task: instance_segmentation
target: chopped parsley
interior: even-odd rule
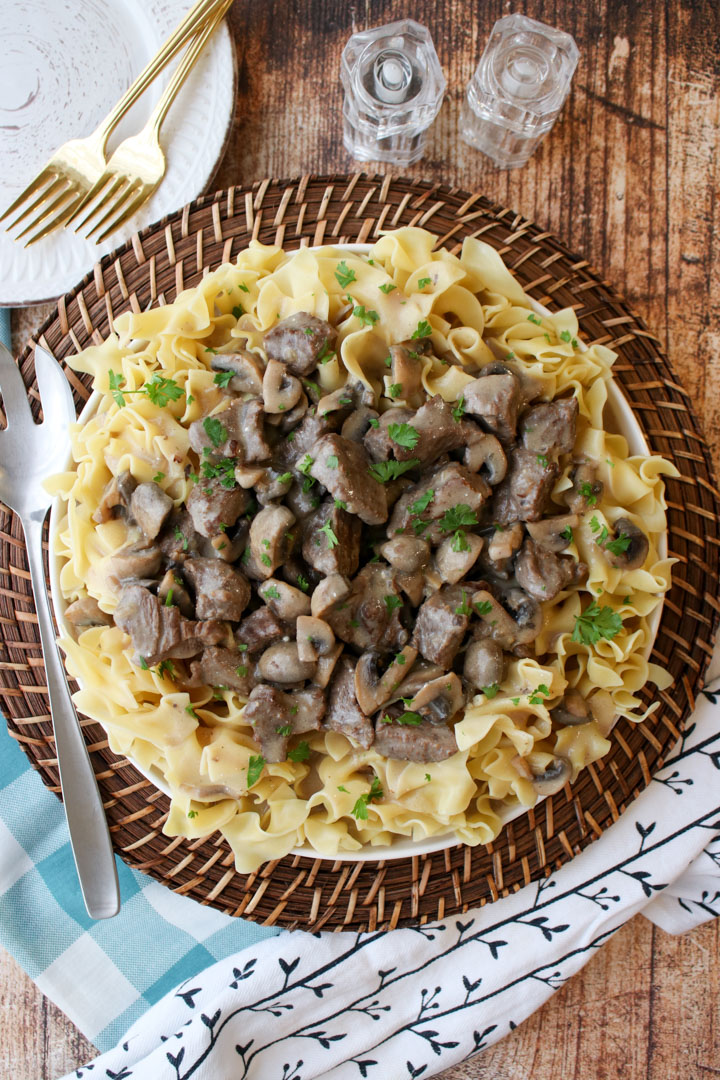
[[[164,603],[167,608],[173,606],[173,597],[174,589],[170,588],[167,593],[165,599]]]
[[[182,551],[187,553],[188,547],[188,540],[183,533],[180,528],[176,525],[174,528],[174,536],[175,540],[182,543]]]
[[[536,705],[543,703],[543,697],[547,697],[550,696],[550,691],[546,684],[540,684],[530,696],[529,699],[530,704]]]
[[[617,557],[627,550],[631,542],[631,537],[627,534],[621,532],[615,540],[605,542],[605,550],[609,551]]]
[[[419,459],[412,458],[404,462],[390,461],[374,463],[368,467],[370,474],[377,482],[386,483],[397,478],[410,470],[419,464]]]
[[[428,782],[432,781],[431,780],[431,776],[429,773],[425,773],[425,780]]]
[[[249,789],[256,783],[260,776],[266,763],[263,755],[251,756],[249,760],[247,772],[247,785]]]
[[[270,567],[272,566],[272,562],[271,557],[264,553],[260,555],[260,560],[265,566]]]
[[[564,342],[572,344],[573,349],[578,349],[578,343],[577,339],[573,337],[568,330],[563,330],[560,334],[560,339]]]
[[[338,791],[349,794],[349,792],[347,788],[343,785],[338,785],[337,788]]]
[[[389,396],[394,399],[399,397],[403,391],[402,383],[394,383],[389,386],[388,392]]]
[[[185,710],[189,715],[195,719],[198,719],[197,715],[194,708],[190,703],[185,708]]]
[[[288,751],[287,758],[294,762],[301,762],[307,760],[310,755],[310,749],[309,744],[305,741],[301,741],[296,747]]]
[[[382,799],[384,795],[382,787],[379,778],[375,777],[373,781],[369,792],[362,795],[358,798],[351,812],[359,820],[368,820],[368,812],[367,807],[373,801]]]
[[[564,530],[560,534],[561,538],[568,544],[572,543],[574,538],[572,529],[570,526],[566,526]]]
[[[338,265],[335,272],[335,277],[342,289],[346,289],[352,282],[356,280],[356,275],[355,271],[349,268],[343,259]]]
[[[588,482],[584,482],[580,484],[578,491],[579,490],[580,495],[586,500],[588,506],[593,506],[597,504],[597,496],[593,490],[593,486]]]
[[[369,425],[373,428],[379,428],[379,420],[378,418],[370,417],[368,423],[369,421]]]
[[[286,472],[277,477],[277,482],[281,484],[290,484],[293,478],[291,472]]]
[[[427,286],[432,284],[432,279],[429,277],[425,277],[418,280],[417,285],[417,289],[422,289]]]
[[[464,397],[462,393],[455,406],[453,407],[452,412],[453,417],[456,422],[460,422],[465,412]]]
[[[411,339],[423,339],[432,335],[432,328],[427,320],[420,320],[416,329],[411,335]]]
[[[215,462],[204,460],[201,466],[203,477],[209,480],[216,479],[224,489],[232,490],[235,486],[235,468],[237,464],[237,459],[227,457]],[[212,494],[212,489],[205,489],[208,494]],[[209,451],[206,447],[205,452],[205,456],[209,455]]]
[[[249,293],[249,289],[247,285],[244,283],[239,283],[238,288],[242,291],[246,293]]]
[[[478,525],[478,520],[476,512],[467,504],[458,504],[446,511],[440,521],[440,526],[444,531],[451,532],[463,527]]]
[[[494,683],[487,686],[481,688],[481,692],[485,695],[486,698],[491,699],[497,695],[499,691],[499,687],[498,683]]]
[[[191,810],[187,812],[187,816],[189,819],[193,819],[198,816],[198,812],[194,810]]]
[[[398,597],[394,595],[385,595],[384,600],[387,610],[390,615],[398,608],[402,606],[402,600]]]
[[[542,325],[542,321],[540,317],[533,313],[527,316],[527,320],[534,324],[538,326]]]
[[[386,283],[379,286],[379,290],[388,295],[392,291],[398,287],[393,283]]]
[[[162,472],[157,472],[152,479],[154,483],[159,483],[165,478],[165,474]]]
[[[242,305],[238,304],[233,307],[232,312],[233,316],[238,319],[244,314],[244,310]]]
[[[236,669],[236,673],[239,678],[245,678],[248,673],[248,667],[245,665],[239,665]]]
[[[329,362],[335,354],[334,350],[330,349],[328,344],[328,340],[325,339],[322,350],[318,358],[318,363],[323,365]]]
[[[379,314],[372,309],[368,310],[362,305],[358,305],[353,308],[352,314],[364,325],[372,326],[379,321]]]
[[[462,590],[462,603],[455,608],[455,613],[462,615],[469,616],[471,613],[470,605],[467,598],[467,594],[465,590]]]
[[[328,521],[321,527],[320,532],[324,533],[326,537],[328,549],[332,550],[333,548],[337,547],[339,542],[337,537],[332,528],[330,521]]]
[[[227,388],[234,375],[233,371],[218,371],[214,377],[214,383],[223,388]]]
[[[216,418],[205,418],[203,421],[203,427],[213,446],[217,448],[227,441],[228,437],[228,432],[222,422]]]
[[[411,726],[417,726],[423,722],[423,718],[418,712],[408,711],[397,717],[394,722],[399,724]]]
[[[470,550],[470,546],[467,541],[465,531],[459,528],[455,533],[451,543],[452,550],[459,553]]]
[[[334,505],[336,509],[347,511],[347,503],[343,500],[335,497],[334,501]]]
[[[310,586],[308,580],[299,572],[297,579],[298,585],[303,592],[307,592]]]
[[[478,615],[483,616],[492,612],[492,603],[489,601],[480,601],[482,602],[473,603],[473,606]]]
[[[330,455],[326,458],[325,465],[330,469],[336,469],[338,466],[338,459],[336,455]]]
[[[540,466],[546,469],[548,466],[548,459],[547,455],[543,454],[538,454],[536,458],[537,461]]]
[[[311,468],[314,463],[314,459],[308,454],[306,454],[302,461],[298,464],[297,468],[306,475],[309,475]]]
[[[159,407],[164,407],[171,401],[177,401],[185,392],[173,378],[163,376],[156,372],[148,382],[141,388],[137,390],[120,390],[126,380],[123,375],[114,373],[111,368],[108,373],[109,387],[114,400],[119,407],[124,407],[126,403],[125,397],[131,394],[146,395],[153,404]]]
[[[248,645],[245,643],[239,643],[237,647],[239,652],[244,652],[248,650]]]
[[[410,506],[409,511],[411,515],[415,516],[422,513],[427,509],[435,494],[433,489],[429,489]]]
[[[393,663],[400,666],[404,666],[406,662],[406,658],[403,653],[399,653],[393,658]]]
[[[276,733],[282,736],[286,737],[292,735],[292,727],[289,723],[276,728]]]
[[[270,586],[263,594],[264,599],[280,599],[280,594],[276,586]]]
[[[156,670],[158,677],[162,678],[167,675],[170,679],[174,679],[175,675],[174,663],[169,659],[161,661]]]
[[[392,423],[388,425],[388,432],[390,439],[399,446],[410,450],[414,449],[419,439],[419,433],[416,428],[409,424],[405,423]]]
[[[622,629],[622,617],[609,606],[600,607],[594,600],[576,619],[572,637],[573,641],[588,645],[594,645],[601,639],[612,640]]]

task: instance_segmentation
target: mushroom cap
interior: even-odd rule
[[[548,796],[556,793],[561,790],[569,780],[572,774],[572,767],[570,761],[562,756],[556,756],[542,773],[535,774],[531,784],[539,795]]]
[[[263,652],[258,661],[258,671],[261,677],[269,682],[285,685],[292,685],[312,678],[315,673],[315,663],[301,660],[298,653],[297,641],[281,641],[270,646]]]
[[[552,719],[557,723],[564,726],[573,726],[587,723],[593,719],[591,711],[587,702],[582,696],[577,689],[568,686],[561,700],[550,712]]]
[[[607,559],[614,568],[626,570],[640,568],[646,560],[649,550],[649,540],[645,533],[634,523],[627,518],[621,517],[614,522],[615,540],[629,537],[629,543],[623,552],[612,553],[607,550],[607,539],[605,542],[604,551]]]
[[[492,486],[499,484],[504,478],[507,470],[507,457],[499,440],[493,435],[482,431],[476,424],[472,425],[478,435],[473,434],[464,452],[463,464],[474,473],[483,469],[488,483]],[[466,423],[466,430],[471,431],[471,421]]]
[[[302,394],[302,385],[297,377],[289,374],[284,364],[276,360],[269,360],[263,378],[263,392],[264,412],[273,414],[288,412],[299,402]]]
[[[420,538],[409,536],[399,536],[388,541],[381,546],[380,553],[392,566],[401,571],[413,572],[424,568],[430,562],[430,548],[427,542]]]
[[[579,524],[579,516],[575,514],[565,514],[560,516],[547,517],[535,522],[526,522],[526,528],[531,537],[538,546],[550,552],[557,554],[565,550],[570,543],[562,534],[568,529],[573,530]]]
[[[480,690],[502,681],[504,674],[504,654],[499,644],[491,638],[480,638],[470,643],[466,651],[463,672],[464,678],[473,686]]]
[[[302,614],[297,617],[296,626],[296,638],[300,660],[313,662],[317,661],[319,657],[328,655],[333,651],[335,644],[335,635],[328,623],[318,618],[306,614]],[[304,597],[309,608],[309,597]]]

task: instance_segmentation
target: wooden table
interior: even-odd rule
[[[504,174],[458,140],[457,127],[463,91],[494,21],[513,7],[499,2],[372,0],[359,4],[330,1],[237,0],[229,18],[238,56],[237,115],[227,153],[214,186],[315,172],[355,170],[341,142],[340,53],[351,32],[408,15],[429,26],[448,80],[448,98],[431,133],[425,160],[407,172],[479,190],[557,233],[619,287],[664,342],[677,371],[694,398],[716,460],[720,464],[720,366],[712,364],[720,345],[720,169],[718,165],[720,8],[711,0],[652,0],[624,5],[600,0],[528,0],[525,13],[572,32],[582,53],[571,98],[555,130],[524,169]],[[571,1080],[707,1080],[720,1075],[720,927],[711,923],[680,939],[670,938],[639,917],[629,924],[532,1018],[502,1042],[473,1061],[443,1074],[444,1080]],[[94,1050],[7,957],[0,957],[0,1075],[26,1080],[55,1077],[93,1057]],[[16,349],[49,309],[35,309],[15,317]]]

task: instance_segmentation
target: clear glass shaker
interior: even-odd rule
[[[341,78],[345,93],[343,112],[343,137],[345,148],[356,159],[388,162],[401,167],[417,161],[423,156],[426,132],[434,120],[442,104],[446,82],[428,29],[410,18],[396,22],[353,34],[348,41],[342,55]]]
[[[573,38],[568,34],[520,14],[511,14],[496,22],[474,75],[468,85],[461,113],[461,135],[464,140],[490,157],[499,168],[510,169],[524,165],[553,125],[569,93],[571,81],[579,58],[579,51]]]

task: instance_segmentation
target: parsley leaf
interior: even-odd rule
[[[374,463],[369,466],[370,475],[379,482],[384,483],[397,478],[410,470],[419,464],[419,459],[412,458],[404,462],[390,461]]]
[[[392,291],[398,287],[393,283],[386,283],[379,286],[379,290],[388,295]]]
[[[432,285],[432,279],[429,277],[425,277],[418,280],[417,285],[417,289],[422,289],[428,285]]]
[[[116,403],[120,407],[124,407],[126,403],[123,395],[119,388],[125,383],[125,378],[121,374],[117,374],[110,368],[108,374],[109,384],[109,388]]]
[[[452,410],[453,417],[456,422],[460,422],[465,412],[464,395],[461,395],[456,404]]]
[[[470,545],[468,544],[464,530],[458,529],[455,533],[451,544],[452,550],[459,553],[470,550]]]
[[[396,398],[400,396],[403,388],[401,383],[394,383],[389,386],[388,393],[391,398]]]
[[[355,271],[349,268],[343,259],[338,265],[335,272],[335,277],[342,289],[349,287],[350,283],[356,280],[356,275]]]
[[[152,479],[154,483],[160,483],[165,477],[164,472],[157,472]]]
[[[593,486],[588,482],[582,482],[579,487],[579,494],[585,499],[588,506],[593,506],[597,504],[597,496],[593,490]]]
[[[388,425],[388,433],[391,440],[401,447],[408,449],[414,449],[419,439],[419,432],[412,425],[405,423],[392,423]]]
[[[487,699],[492,699],[497,695],[499,691],[499,687],[498,683],[493,683],[489,685],[481,688],[481,692],[484,694]]]
[[[610,640],[616,636],[622,628],[622,617],[609,606],[600,607],[594,600],[576,619],[572,640],[579,643],[590,645],[596,644],[601,638]]]
[[[277,734],[286,737],[292,735],[292,727],[289,723],[278,727],[275,729]]]
[[[416,329],[412,334],[410,339],[420,339],[432,336],[432,328],[427,320],[420,320]]]
[[[380,315],[372,309],[368,310],[363,305],[358,305],[353,308],[352,314],[364,325],[372,326],[379,321]]]
[[[547,455],[543,454],[538,454],[536,458],[538,463],[542,467],[546,469],[548,466],[548,459]]]
[[[247,783],[248,789],[254,785],[259,778],[266,763],[263,755],[251,756],[249,760],[247,772]]]
[[[318,358],[318,363],[323,365],[329,362],[335,354],[334,350],[329,348],[327,339],[325,339],[322,350]]]
[[[621,532],[615,540],[605,542],[604,548],[617,556],[626,551],[631,542],[631,537],[627,534]]]
[[[307,760],[310,755],[310,751],[309,744],[305,741],[301,741],[298,746],[288,751],[287,758],[294,762],[301,762]]]
[[[324,533],[326,537],[328,549],[332,550],[333,548],[337,547],[339,542],[337,537],[333,530],[329,520],[321,527],[320,532]]]
[[[454,531],[460,528],[479,524],[476,512],[467,504],[458,504],[446,511],[440,521],[440,527],[447,532]]]
[[[302,461],[297,465],[297,468],[306,475],[309,475],[310,469],[314,463],[314,459],[308,454],[306,454]]]
[[[310,586],[308,580],[299,572],[297,579],[298,585],[303,592],[307,592]]]
[[[472,604],[478,615],[482,616],[488,614],[492,611],[492,603],[489,601],[483,601]]]
[[[543,323],[540,317],[533,313],[527,316],[527,320],[536,325],[540,326]]]
[[[396,718],[395,719],[395,723],[411,726],[417,726],[423,722],[423,717],[417,712],[410,711],[404,713]]]
[[[223,388],[227,388],[234,375],[233,371],[218,371],[214,377],[214,383]]]
[[[247,285],[244,283],[238,283],[238,288],[242,291],[246,293],[249,293],[249,289]]]
[[[152,403],[160,407],[164,407],[171,401],[175,401],[182,397],[184,393],[183,389],[179,386],[173,378],[165,377],[156,372],[142,389]]]
[[[193,819],[198,816],[198,812],[194,810],[191,810],[187,812],[187,816],[189,819]]]
[[[370,802],[382,799],[384,794],[379,780],[376,776],[373,781],[369,792],[360,796],[356,802],[351,812],[359,820],[368,820],[368,815],[367,808]]]
[[[228,437],[228,431],[218,418],[205,418],[203,421],[203,428],[214,446],[217,448],[227,441]]]
[[[264,593],[262,594],[265,599],[280,599],[280,594],[276,586],[271,586],[266,589]]]
[[[409,513],[414,516],[423,513],[427,508],[434,497],[435,493],[433,489],[428,489],[425,493],[416,500],[409,508]]]
[[[572,529],[570,526],[566,526],[564,530],[561,533],[561,538],[565,540],[568,544],[572,543],[574,538]]]
[[[370,417],[368,423],[369,421],[369,425],[373,428],[379,428],[379,420],[378,418]]]
[[[455,608],[455,613],[468,616],[471,612],[470,605],[467,598],[467,594],[465,590],[462,590],[462,603]]]
[[[177,524],[174,528],[174,536],[175,540],[182,543],[182,551],[185,552],[188,550],[188,540]]]
[[[394,595],[385,595],[384,600],[387,610],[390,615],[398,608],[402,606],[402,600],[398,597]]]
[[[332,469],[336,469],[338,466],[338,459],[336,455],[329,455],[326,459],[325,463],[328,468]]]

